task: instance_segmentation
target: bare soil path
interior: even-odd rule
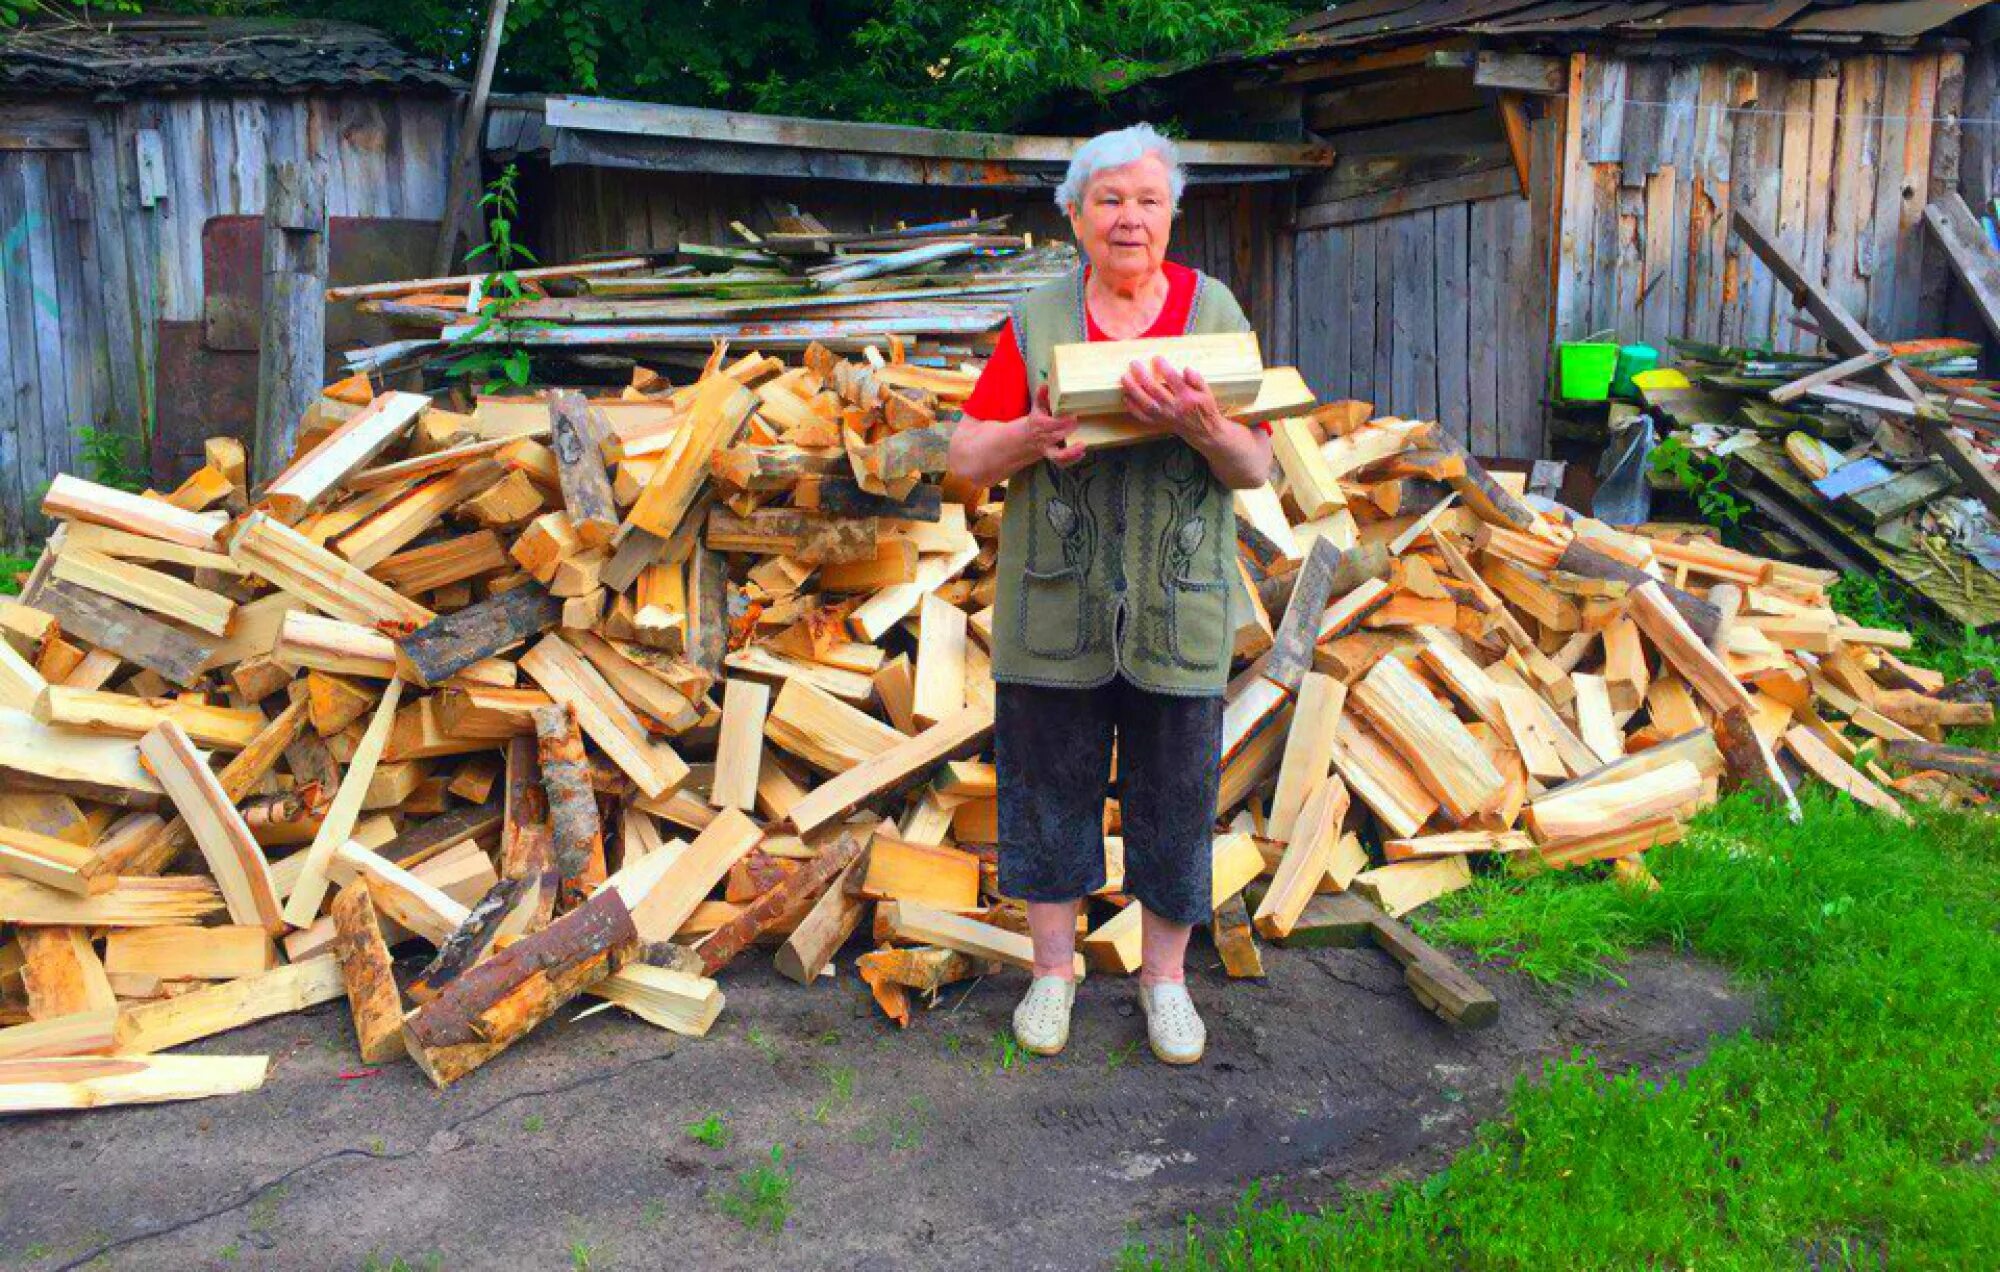
[[[1433,1172],[1498,1112],[1517,1077],[1580,1049],[1615,1069],[1666,1073],[1698,1061],[1715,1037],[1752,1026],[1755,1007],[1718,968],[1665,954],[1643,953],[1625,969],[1627,983],[1556,993],[1494,968],[1475,969],[1503,1003],[1499,1026],[1457,1035],[1415,1006],[1386,956],[1367,948],[1270,952],[1265,983],[1227,983],[1205,965],[1193,985],[1212,1031],[1209,1057],[1194,1070],[1168,1070],[1149,1056],[1131,982],[1092,978],[1082,989],[1070,1052],[1055,1061],[1010,1056],[1004,1033],[1020,978],[956,987],[902,1034],[881,1020],[850,971],[808,993],[757,964],[730,974],[726,1012],[708,1040],[681,1040],[613,1012],[554,1023],[442,1095],[405,1062],[358,1077],[344,1001],[209,1041],[204,1051],[272,1054],[273,1074],[263,1091],[235,1099],[0,1121],[0,1267],[364,1269],[657,1268],[1075,1269],[1106,1266],[1128,1240],[1172,1240],[1186,1214],[1222,1214],[1253,1180],[1274,1181],[1267,1193],[1311,1204],[1353,1185]],[[767,1164],[778,1145],[793,1176],[779,1234],[752,1232],[724,1206],[745,1173]],[[714,1113],[730,1142],[708,1148],[685,1129]]]

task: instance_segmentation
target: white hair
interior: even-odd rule
[[[1091,180],[1101,172],[1134,163],[1149,153],[1157,156],[1167,168],[1172,202],[1176,210],[1186,182],[1176,145],[1146,122],[1100,134],[1081,144],[1070,161],[1064,179],[1054,192],[1055,203],[1067,213],[1076,211]]]

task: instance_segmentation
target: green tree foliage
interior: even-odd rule
[[[502,91],[567,92],[835,118],[1000,130],[1027,122],[1053,99],[1081,94],[1101,100],[1128,84],[1232,50],[1273,46],[1296,15],[1326,6],[1314,0],[812,0],[764,0],[743,4],[706,0],[513,0],[497,79]],[[381,28],[405,47],[469,75],[483,27],[485,0],[167,0],[148,9],[349,20]],[[0,25],[35,15],[40,0],[0,0]],[[113,0],[90,10],[104,15],[135,10],[135,0]]]

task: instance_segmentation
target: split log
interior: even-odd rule
[[[555,860],[560,885],[566,893],[578,893],[592,881],[586,875],[593,862],[602,870],[603,852],[602,824],[590,777],[590,768],[573,707],[565,703],[538,708],[533,712],[538,742],[538,758],[542,782],[548,797]]]
[[[1717,736],[1727,758],[1732,750],[1732,739],[1743,744],[1739,750],[1756,749],[1758,769],[1795,822],[1802,816],[1788,782],[1770,751],[1755,735],[1726,730],[1722,721],[1735,711],[1751,714],[1755,709],[1747,693],[1673,604],[1663,585],[1650,581],[1628,593],[1629,613],[1639,628],[1694,691],[1717,713]]]
[[[1484,811],[1505,792],[1506,782],[1485,752],[1458,721],[1400,661],[1384,658],[1352,691],[1355,703],[1419,776],[1453,818],[1461,822]]]
[[[339,780],[339,784],[306,852],[305,862],[284,907],[283,918],[294,927],[309,927],[317,918],[326,894],[329,867],[337,849],[348,841],[359,819],[372,780],[394,725],[403,683],[400,679],[392,679]]]
[[[258,926],[275,934],[284,931],[284,920],[266,858],[230,798],[179,725],[166,720],[137,744],[188,826],[224,896],[234,923]]]
[[[166,1050],[263,1020],[338,999],[344,993],[340,967],[331,953],[156,1002],[125,1006],[118,1022],[118,1054],[144,1055]]]
[[[861,856],[847,866],[800,921],[774,957],[774,965],[780,973],[801,984],[810,985],[831,961],[834,955],[856,929],[868,910],[870,903],[850,890],[849,883],[856,880],[865,866],[866,856]]]
[[[410,999],[421,1004],[433,1000],[442,989],[488,955],[504,937],[526,934],[547,925],[534,920],[545,881],[538,875],[504,878],[494,885],[471,908],[464,921],[438,946],[436,954],[408,987]]]
[[[410,1053],[431,1080],[441,1088],[457,1081],[513,1044],[590,985],[611,974],[638,936],[622,896],[608,888],[540,931],[517,942],[475,966],[446,986],[436,999],[410,1013],[404,1020],[404,1039]]]
[[[853,863],[861,852],[861,843],[851,835],[845,834],[742,910],[729,922],[713,933],[699,946],[706,975],[713,976],[766,932],[801,920],[827,887]]]
[[[87,1056],[0,1060],[0,1114],[108,1107],[117,1105],[191,1100],[255,1090],[262,1085],[268,1069],[268,1056],[204,1056],[105,1057]]]
[[[336,896],[332,909],[336,932],[334,951],[348,998],[362,1062],[375,1065],[395,1058],[402,1053],[402,1004],[394,977],[392,959],[384,938],[366,881],[357,881],[344,887]]]
[[[420,687],[434,687],[476,663],[554,627],[560,621],[563,603],[539,583],[527,582],[431,622],[396,641],[398,671]]]
[[[1386,577],[1391,557],[1380,545],[1365,545],[1343,553],[1329,538],[1315,538],[1304,563],[1297,569],[1296,580],[1262,672],[1265,679],[1294,694],[1306,672],[1311,669],[1316,646],[1323,639],[1322,620],[1334,595],[1345,596],[1362,583]]]
[[[1628,583],[1635,590],[1649,583],[1656,584],[1660,591],[1704,643],[1712,648],[1723,618],[1718,607],[1668,583],[1653,579],[1651,575],[1590,546],[1579,537],[1564,548],[1555,567],[1564,572],[1588,578]]]
[[[2000,754],[1972,748],[1896,738],[1884,744],[1884,754],[1902,767],[1915,771],[1931,770],[1946,773],[1975,782],[2000,794]]]
[[[216,638],[189,632],[168,624],[124,602],[51,578],[34,593],[33,604],[56,619],[65,632],[161,676],[175,685],[193,687],[221,644]]]
[[[550,445],[557,461],[563,501],[572,527],[586,547],[602,547],[611,543],[619,523],[611,485],[604,461],[601,440],[607,427],[581,394],[573,391],[552,391],[547,394],[550,414]]]

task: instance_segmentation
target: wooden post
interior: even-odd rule
[[[510,0],[490,0],[473,88],[466,107],[448,175],[448,185],[432,273],[439,275],[451,274],[459,260],[459,242],[467,230],[468,214],[473,211],[489,96]]]
[[[322,167],[308,160],[273,160],[268,167],[262,258],[263,275],[258,390],[253,457],[255,477],[260,482],[280,472],[290,460],[299,420],[320,394],[325,382],[325,290],[329,276],[325,179]]]

